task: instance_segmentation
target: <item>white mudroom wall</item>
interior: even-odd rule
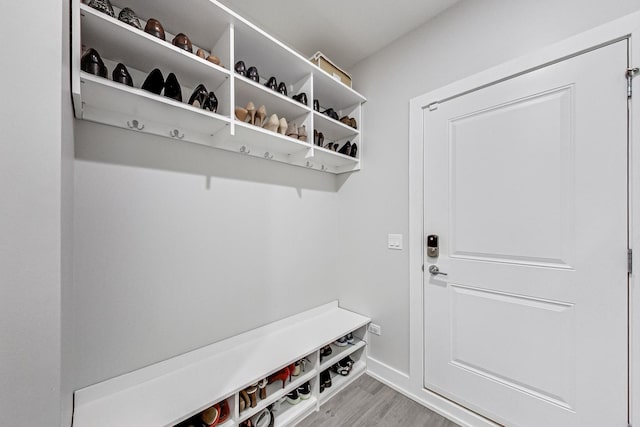
[[[338,204],[351,220],[349,233],[343,231],[340,243],[345,253],[358,256],[341,257],[338,276],[341,302],[348,308],[365,313],[382,326],[382,336],[370,335],[369,357],[380,363],[385,372],[398,378],[409,374],[409,300],[408,213],[409,99],[520,56],[640,9],[640,2],[633,0],[592,1],[570,0],[517,1],[503,0],[461,1],[452,8],[358,64],[351,71],[360,91],[368,96],[368,101],[364,106],[364,133],[367,143],[363,171],[345,180],[338,196]],[[404,235],[405,249],[401,251],[387,250],[387,233],[400,233]]]
[[[337,181],[333,175],[91,123],[77,120],[75,129],[74,276],[72,299],[74,372],[72,382],[76,389],[223,339],[336,299],[337,293],[335,267],[342,255],[340,227],[345,218],[339,211]],[[243,369],[239,366],[221,366],[220,369]]]
[[[61,371],[61,289],[69,276],[65,265],[70,259],[70,232],[65,214],[71,205],[69,174],[72,142],[68,136],[70,131],[70,103],[63,51],[66,29],[63,24],[64,2],[38,1],[4,3],[0,21],[0,35],[6,42],[1,62],[3,87],[0,115],[2,138],[0,142],[0,317],[0,426],[55,425],[60,423]]]

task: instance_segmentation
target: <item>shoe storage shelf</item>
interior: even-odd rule
[[[113,6],[115,18],[88,5],[89,0],[72,0],[72,91],[76,118],[173,139],[181,143],[193,143],[336,174],[360,170],[363,149],[362,126],[362,105],[367,99],[300,55],[215,0],[192,0],[187,3],[171,0],[117,0]],[[274,114],[292,124],[290,133],[281,128],[281,133],[241,120],[236,114],[236,108],[244,109],[250,103],[267,108],[265,122]],[[180,85],[182,102],[140,88],[151,71],[157,68],[162,72],[163,78],[174,72]],[[148,18],[160,21],[165,33],[165,41],[116,18],[123,7],[132,8],[144,30]],[[107,79],[81,70],[81,60],[83,53],[91,47],[97,51],[108,70]],[[193,90],[201,84],[214,93],[219,103],[215,112],[188,104]],[[125,65],[133,80],[133,87],[113,81],[111,73],[120,62]],[[257,82],[235,72],[234,65],[239,61],[258,70]],[[174,36],[181,32],[187,35],[193,46],[192,53],[171,44]],[[332,108],[338,116],[355,119],[352,127],[321,113]],[[272,75],[286,90],[286,94],[277,92],[264,85]],[[220,65],[195,55],[199,48],[218,57]],[[306,105],[293,98],[302,93],[306,95]],[[317,98],[319,107],[317,112],[312,106]]]
[[[319,409],[321,405],[366,371],[366,346],[369,318],[341,308],[334,302],[324,305],[202,348],[97,384],[75,391],[74,402],[73,427],[130,427],[189,426],[192,420],[219,414],[228,414],[218,426],[229,427],[243,427],[250,419],[253,426],[291,427]]]

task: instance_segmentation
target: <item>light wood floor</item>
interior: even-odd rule
[[[335,396],[320,408],[320,411],[311,415],[300,423],[298,427],[372,427],[458,427],[457,425],[428,409],[411,400],[367,375],[364,375]]]

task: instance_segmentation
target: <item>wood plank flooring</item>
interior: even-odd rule
[[[298,427],[404,427],[458,427],[457,425],[372,378],[367,375],[364,375],[335,396],[320,408],[320,411],[311,415],[300,423]]]

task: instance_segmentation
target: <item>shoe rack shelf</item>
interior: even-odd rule
[[[362,126],[362,104],[367,101],[363,96],[340,82],[285,45],[215,0],[192,0],[188,6],[172,0],[125,0],[113,5],[117,17],[121,6],[134,9],[144,29],[147,18],[154,18],[161,22],[166,34],[166,42],[92,8],[78,0],[72,0],[72,92],[76,118],[173,139],[177,142],[188,142],[335,174],[356,171],[362,167],[363,138],[360,131],[313,110],[313,100],[318,99],[322,110],[332,108],[341,116],[355,117],[358,127]],[[238,120],[234,113],[236,107],[245,107],[250,101],[257,107],[266,106],[268,119],[272,114],[306,128],[307,141],[279,134]],[[80,71],[80,59],[84,49],[96,48],[110,73],[119,62],[126,66],[134,80],[133,88],[103,78]],[[175,73],[181,86],[183,103],[177,102],[139,89],[146,77],[154,68],[159,68],[165,77],[170,73]],[[219,98],[217,114],[195,108],[186,104],[197,84],[203,84]],[[172,45],[171,41],[178,32],[186,33],[193,44],[193,52],[200,48],[221,58],[220,66]],[[342,147],[347,141],[357,144],[357,154],[353,157],[314,145],[314,129],[323,133],[325,145],[330,142]],[[234,64],[240,60],[259,69],[259,83],[233,72]],[[288,95],[283,95],[263,86],[271,75],[286,84]],[[308,105],[292,100],[292,96],[303,92],[307,95]]]
[[[316,377],[318,373],[314,368],[309,372],[297,377],[293,377],[291,382],[287,383],[283,389],[280,381],[267,385],[267,398],[264,400],[258,400],[258,405],[254,408],[246,409],[239,414],[239,421],[242,422],[250,418],[275,402],[286,396],[290,392],[308,381],[310,381]]]
[[[332,353],[330,357],[321,360],[320,371],[323,371],[330,368],[333,365],[346,357],[351,355],[357,351],[365,347],[366,343],[362,340],[356,339],[354,344],[349,344],[346,346],[340,347],[334,344],[331,344]]]
[[[230,121],[228,117],[213,113],[135,88],[131,88],[81,71],[80,75],[83,93],[83,119],[120,127],[126,127],[135,131],[144,132],[186,141],[208,145],[211,143],[210,135],[218,133],[228,125]],[[169,113],[172,118],[172,126],[167,127],[165,122],[161,122],[161,116]],[[139,111],[143,111],[152,118],[142,120],[134,119],[141,116]]]
[[[267,408],[272,412],[275,427],[290,427],[319,409],[320,405],[366,371],[366,328],[371,319],[339,307],[335,301],[208,346],[79,390],[74,393],[74,410],[72,427],[142,427],[175,426],[219,402],[227,400],[231,415],[223,427],[239,427],[244,421],[256,416]],[[309,361],[303,371],[286,382],[284,389],[280,380],[266,386],[267,396],[263,401],[257,396],[257,405],[240,411],[240,391],[303,358]],[[332,386],[319,393],[321,370],[349,355],[355,362],[349,375],[332,377]],[[320,349],[352,331],[356,339],[355,344],[344,347],[332,346],[332,354],[320,362]],[[310,382],[311,395],[295,404],[288,403],[286,395],[306,382]]]

